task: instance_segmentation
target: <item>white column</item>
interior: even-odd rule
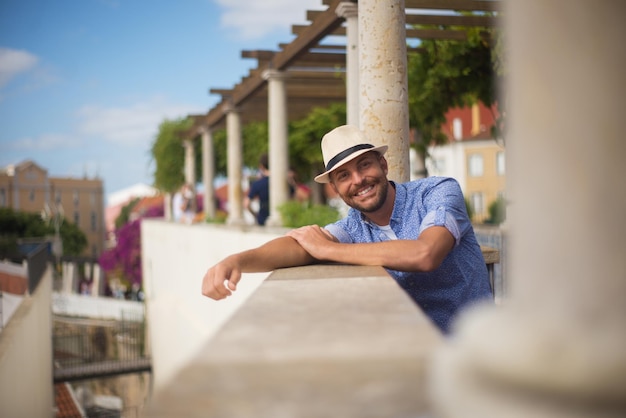
[[[506,125],[511,128],[505,136],[507,151],[507,223],[511,239],[508,248],[509,300],[501,307],[480,309],[461,318],[455,338],[438,354],[433,376],[433,393],[442,417],[626,417],[626,221],[626,177],[623,99],[626,95],[626,51],[624,47],[626,4],[620,0],[589,1],[579,0],[553,0],[548,6],[540,0],[507,3],[506,32],[510,80],[504,87],[511,100]]]
[[[164,216],[165,220],[170,221],[174,220],[173,219],[172,206],[172,194],[168,192],[169,193],[165,193],[163,205],[164,205]]]
[[[100,265],[96,263],[93,267],[93,274],[91,291],[91,295],[94,297],[100,296],[100,286],[101,276],[102,274]]]
[[[227,169],[228,181],[228,213],[227,224],[232,225],[242,225],[246,223],[243,216],[243,201],[242,182],[243,160],[241,121],[239,111],[235,107],[231,106],[226,108],[227,151],[228,155]]]
[[[215,197],[214,178],[215,168],[214,153],[213,138],[211,129],[207,127],[202,127],[200,131],[202,138],[202,175],[204,188],[203,205],[205,217],[209,219],[214,219],[216,215]]]
[[[360,0],[358,18],[359,35],[360,95],[360,126],[374,144],[387,144],[390,148],[386,155],[389,162],[389,178],[398,182],[408,181],[410,177],[409,156],[409,135],[407,57],[405,20],[405,2],[401,0]]]
[[[194,142],[191,140],[184,140],[183,144],[185,152],[184,155],[184,172],[185,182],[191,184],[194,188],[196,183],[195,170],[195,155]]]
[[[194,144],[194,140],[185,140],[183,144],[185,152],[184,167],[184,171],[185,183],[190,184],[195,196],[196,186],[195,151]],[[192,207],[194,211],[196,211],[196,201],[194,198],[192,201]]]
[[[270,174],[269,183],[269,193],[270,215],[266,222],[267,226],[282,226],[282,221],[278,207],[289,200],[288,178],[287,180],[289,165],[287,98],[285,80],[288,76],[285,72],[273,70],[266,70],[262,75],[268,82],[268,113],[269,135],[269,153],[268,157]]]
[[[359,97],[360,93],[359,78],[359,42],[358,19],[358,7],[356,3],[350,2],[342,2],[337,5],[336,14],[346,20],[347,27],[346,30],[347,37],[346,44],[346,83],[347,81],[346,91],[347,124],[359,127]]]

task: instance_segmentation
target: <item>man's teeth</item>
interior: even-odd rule
[[[357,193],[357,196],[360,196],[365,194],[369,192],[372,188],[371,186],[367,188],[362,190]]]

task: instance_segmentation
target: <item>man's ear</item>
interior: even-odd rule
[[[381,167],[385,174],[386,176],[388,173],[388,163],[386,159],[383,155],[380,155],[380,159],[379,160]]]

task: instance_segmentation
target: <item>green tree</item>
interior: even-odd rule
[[[439,40],[423,40],[419,52],[409,54],[408,63],[409,115],[411,127],[417,130],[417,141],[414,145],[419,154],[425,159],[427,147],[432,144],[442,144],[447,142],[447,138],[441,131],[441,127],[445,122],[445,115],[450,108],[468,106],[482,101],[489,109],[497,100],[498,77],[502,74],[501,49],[496,55],[492,47],[493,40],[498,37],[497,29],[473,28],[463,28],[468,32],[467,41]],[[497,65],[498,71],[493,69]]]
[[[484,222],[490,224],[498,225],[504,222],[506,218],[506,200],[500,196],[488,206],[488,210],[489,216]]]
[[[39,214],[14,210],[10,208],[0,208],[0,257],[9,257],[18,256],[18,239],[23,238],[49,238],[55,235],[54,226],[44,221]],[[63,255],[80,256],[87,247],[87,239],[84,233],[73,223],[65,219],[61,225],[59,232],[63,243]]]
[[[305,118],[295,121],[291,125],[289,140],[290,162],[297,174],[299,179],[304,182],[308,182],[317,174],[323,171],[323,159],[320,146],[320,141],[324,134],[336,127],[346,123],[346,107],[345,103],[337,103],[324,107],[314,108]]]
[[[184,182],[184,151],[183,144],[184,136],[188,129],[192,126],[193,120],[189,118],[174,120],[165,120],[160,124],[157,136],[151,147],[151,157],[155,164],[154,179],[154,186],[160,190],[172,193],[179,189]],[[195,165],[199,173],[200,170],[199,164]],[[200,153],[196,152],[196,156]]]

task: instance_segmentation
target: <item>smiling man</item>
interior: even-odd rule
[[[351,209],[345,218],[324,228],[314,225],[296,229],[257,248],[229,256],[208,270],[203,279],[202,291],[205,296],[218,300],[231,295],[244,272],[259,272],[320,262],[336,262],[348,264],[384,266],[389,273],[444,333],[449,332],[451,323],[461,310],[474,302],[491,299],[491,291],[486,266],[465,207],[463,195],[457,182],[453,178],[435,177],[399,184],[387,180],[388,165],[384,155],[389,147],[372,145],[363,132],[354,127],[346,125],[334,129],[323,137],[321,145],[326,171],[315,178],[318,183],[329,183]]]

